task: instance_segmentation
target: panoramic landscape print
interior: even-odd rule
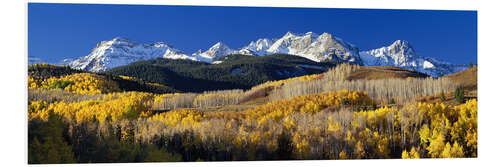
[[[28,3],[27,102],[27,151],[29,164],[217,161],[316,160],[362,159],[470,158],[477,158],[477,11],[300,8],[139,5],[66,4]]]

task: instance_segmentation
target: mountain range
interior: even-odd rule
[[[156,58],[181,59],[206,62],[215,64],[225,60],[218,60],[224,56],[232,54],[239,54],[251,56],[264,56],[274,54],[284,54],[300,56],[318,62],[328,61],[345,62],[368,66],[393,66],[408,69],[427,74],[434,77],[438,77],[458,72],[467,68],[468,66],[464,64],[452,64],[435,58],[425,57],[418,54],[408,41],[398,40],[389,46],[385,46],[380,48],[366,51],[361,51],[354,45],[340,38],[328,33],[317,34],[312,32],[301,34],[288,32],[279,39],[273,39],[263,38],[252,41],[246,46],[238,49],[233,49],[220,41],[205,51],[200,50],[192,54],[188,54],[166,43],[162,42],[150,44],[142,44],[134,42],[125,38],[118,37],[108,41],[102,41],[93,49],[89,55],[74,59],[64,59],[58,64],[68,65],[72,68],[95,72],[102,72],[120,66],[126,65],[136,61],[149,60]]]

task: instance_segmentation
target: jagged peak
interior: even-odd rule
[[[229,49],[231,48],[222,42],[217,42],[216,44],[212,46],[209,50],[213,50],[226,49],[226,48]]]
[[[333,35],[329,33],[325,32],[324,32],[320,35],[318,36],[323,37],[332,37]]]
[[[296,36],[295,33],[294,33],[290,31],[289,31],[281,38],[286,38],[295,37]]]
[[[407,47],[411,48],[411,46],[409,42],[405,40],[397,40],[395,41],[390,45],[394,47],[399,47],[404,46],[402,47]]]
[[[156,47],[163,47],[167,46],[168,47],[172,47],[167,44],[168,43],[162,42],[158,42],[151,44]]]
[[[97,44],[96,48],[103,46],[116,46],[127,45],[131,47],[138,45],[138,43],[132,41],[126,38],[122,37],[116,37],[111,40],[107,41],[102,41]]]
[[[214,45],[212,46],[217,47],[226,46],[224,43],[219,41],[220,42],[218,42]]]
[[[318,37],[319,35],[313,32],[309,31],[310,32],[307,32],[301,36],[309,36],[314,37]]]
[[[174,46],[169,44],[165,42],[156,42],[148,45],[151,46],[152,46],[160,48],[165,47],[173,49],[175,49],[175,48]]]
[[[152,44],[156,45],[167,45],[167,43],[163,42],[156,42]]]
[[[118,36],[118,37],[113,38],[112,41],[131,41],[127,38]]]
[[[199,55],[203,53],[203,51],[204,50],[200,49],[195,52],[190,55],[194,56]]]
[[[251,41],[248,46],[260,44],[258,43],[269,43],[267,44],[271,45],[273,41],[267,38],[260,38],[255,41]]]
[[[256,41],[258,42],[268,42],[268,43],[273,41],[267,38],[261,38]],[[252,40],[252,42],[253,42],[253,41]]]
[[[287,31],[287,34],[286,32],[284,36],[293,35],[294,35],[294,33],[290,31]]]
[[[290,31],[288,31],[282,38],[298,37],[306,37],[304,36],[318,37],[319,35],[311,31],[304,33],[294,33]]]
[[[133,41],[128,39],[129,38],[121,37],[116,37],[114,38],[110,41],[108,42],[117,43],[128,43],[135,44],[137,43]]]
[[[417,56],[414,48],[412,47],[408,41],[404,40],[396,40],[394,43],[389,46],[389,49],[397,51],[401,51],[405,53],[404,54],[411,57],[413,56]]]

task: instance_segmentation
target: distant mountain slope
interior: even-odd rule
[[[236,55],[228,55],[218,59],[219,64],[212,64],[198,61],[166,59],[158,58],[158,59],[136,62],[125,66],[117,67],[106,72],[110,74],[131,76],[143,79],[147,81],[159,83],[184,91],[198,92],[210,90],[231,89],[247,89],[258,84],[268,81],[274,80],[278,80],[310,74],[323,73],[336,64],[332,62],[315,62],[302,57],[287,55],[253,56]]]
[[[236,51],[230,48],[226,45],[221,42],[218,42],[210,48],[207,51],[203,52],[200,50],[197,52],[192,54],[193,57],[197,60],[205,62],[212,62],[217,59],[224,56],[231,54],[235,52]]]
[[[93,49],[89,55],[70,61],[68,65],[73,68],[87,71],[100,72],[119,66],[125,65],[134,62],[144,60],[148,60],[160,57],[175,59],[194,59],[180,51],[165,43],[161,42],[150,44],[141,44],[119,37],[109,41],[102,41]]]
[[[430,75],[434,77],[438,77],[458,72],[467,68],[467,65],[460,65],[448,63],[443,61],[439,60],[433,58],[425,57],[418,55],[412,46],[406,41],[398,40],[389,46],[371,50],[369,51],[360,52],[361,59],[364,65],[369,66],[392,66],[404,68],[409,69]]]
[[[296,34],[289,32],[282,37],[272,42],[268,39],[260,39],[256,41],[252,41],[249,45],[240,50],[239,53],[250,53],[254,55],[262,56],[270,54],[277,54],[275,53],[295,55],[307,58],[314,61],[332,61],[356,63],[360,63],[359,52],[357,47],[343,40],[328,33],[325,33],[318,35],[312,32],[308,32],[304,34]]]
[[[452,74],[445,76],[444,77],[444,78],[448,78],[460,85],[465,87],[466,89],[471,90],[477,90],[477,66],[474,66],[474,67]]]

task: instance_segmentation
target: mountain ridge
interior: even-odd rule
[[[319,35],[313,32],[309,32],[301,34],[288,32],[280,38],[276,39],[262,38],[252,41],[247,45],[238,49],[233,49],[222,42],[218,42],[205,51],[200,50],[192,54],[188,54],[164,42],[160,42],[149,44],[140,44],[122,37],[118,37],[108,41],[99,42],[89,55],[75,59],[67,59],[59,64],[66,64],[73,68],[83,70],[95,72],[102,72],[118,66],[129,64],[133,62],[144,60],[149,60],[157,58],[182,59],[212,63],[219,63],[222,61],[216,61],[221,57],[232,54],[239,54],[251,56],[264,56],[274,54],[286,54],[300,56],[317,62],[326,61],[346,62],[356,64],[368,66],[393,66],[418,71],[436,77],[442,76],[457,72],[466,69],[467,65],[457,64],[452,64],[435,58],[425,57],[418,54],[408,41],[402,40],[397,40],[390,45],[365,51],[361,51],[354,45],[336,36],[325,32]]]

